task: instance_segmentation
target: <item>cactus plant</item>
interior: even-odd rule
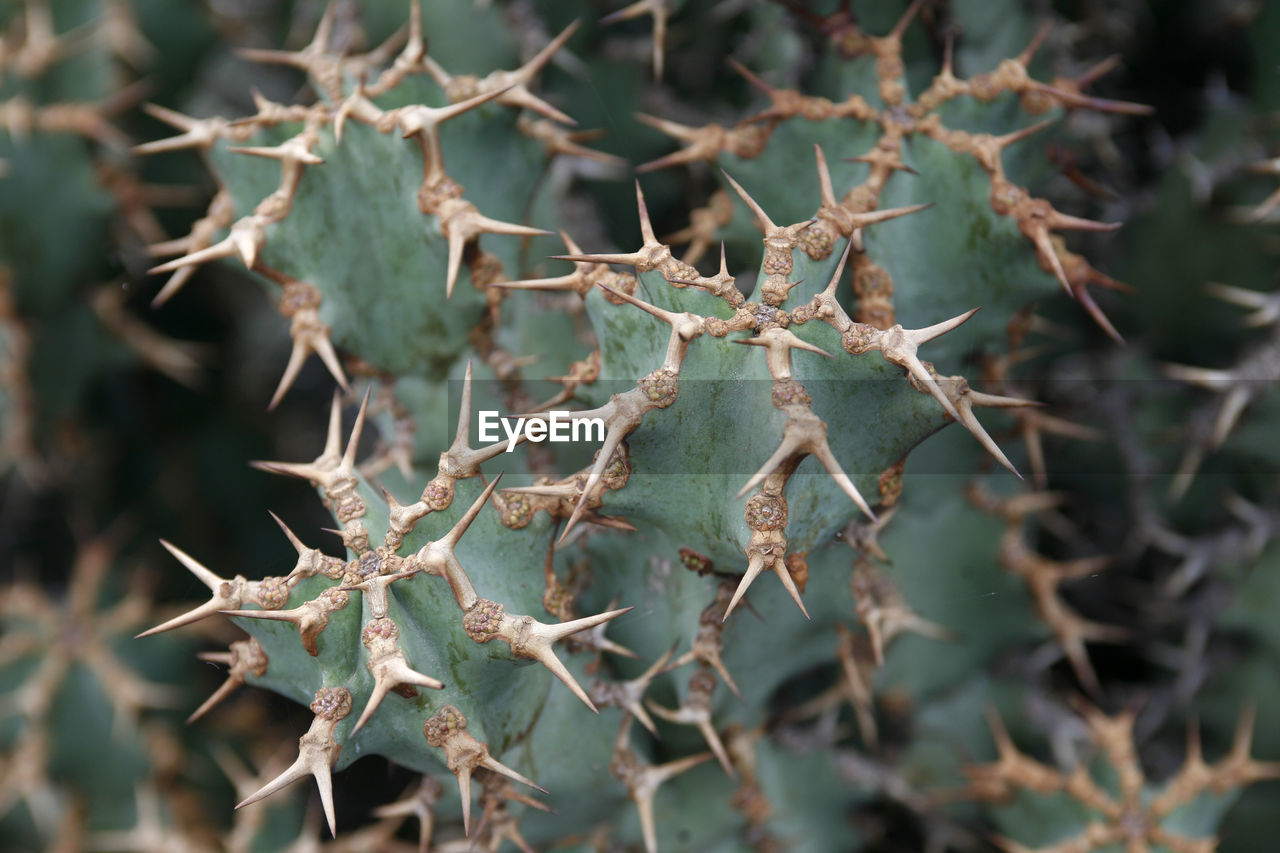
[[[164,91],[145,111],[177,132],[133,147],[139,158],[198,150],[217,185],[208,208],[179,239],[152,239],[155,305],[182,306],[211,262],[226,260],[266,286],[289,325],[290,353],[266,407],[289,407],[314,353],[337,385],[322,446],[290,441],[261,471],[307,480],[337,523],[341,554],[286,512],[276,520],[296,559],[205,557],[170,528],[162,545],[208,597],[139,635],[142,649],[173,629],[233,623],[249,635],[202,657],[227,668],[222,685],[190,711],[198,733],[245,684],[265,688],[309,710],[294,752],[259,778],[222,753],[242,807],[225,847],[268,843],[255,804],[315,783],[327,829],[357,847],[413,836],[418,849],[639,845],[646,849],[875,849],[886,809],[905,809],[928,849],[1087,850],[1104,844],[1213,850],[1230,798],[1204,805],[1200,793],[1232,794],[1276,775],[1275,765],[1250,757],[1246,725],[1226,760],[1207,768],[1195,743],[1168,780],[1145,771],[1136,753],[1166,717],[1190,714],[1185,675],[1142,717],[1117,672],[1131,654],[1167,662],[1166,636],[1193,629],[1200,582],[1228,583],[1222,564],[1258,561],[1275,532],[1270,489],[1239,476],[1222,528],[1204,530],[1151,488],[1141,465],[1185,403],[1158,390],[1065,395],[1030,369],[1156,376],[1160,360],[1199,365],[1184,349],[1150,352],[1160,323],[1090,289],[1128,290],[1084,258],[1106,253],[1097,204],[1062,192],[1042,139],[1071,139],[1070,123],[1122,129],[1147,107],[1085,94],[1114,63],[1053,75],[1064,46],[1018,2],[680,4],[642,2],[602,11],[589,4],[409,2],[405,25],[366,53],[361,30],[391,31],[387,8],[330,2],[294,50],[242,49],[257,81],[251,114],[229,119]],[[421,778],[356,834],[340,772],[367,755],[383,756]],[[1190,488],[1197,452],[1220,444],[1253,387],[1236,372],[1181,366],[1165,373],[1232,388],[1211,437],[1195,445],[1174,488],[1202,510],[1206,487]],[[1121,501],[1070,472],[1087,453],[1121,457],[1126,540],[1099,517]],[[142,790],[133,833],[96,837],[106,847],[177,840]],[[1056,353],[1031,337],[1091,325],[1124,350]],[[1209,743],[1251,703],[1235,685],[1205,719]],[[1047,728],[1056,763],[1017,752]],[[1086,740],[1097,740],[1111,770],[1080,770]],[[1152,588],[1162,610],[1133,608],[1126,584]],[[26,327],[6,324],[9,357],[23,363]],[[1218,293],[1265,312],[1269,297],[1220,286]],[[31,390],[14,383],[3,413],[24,411]],[[1269,341],[1244,364],[1269,364]],[[1252,638],[1257,614],[1234,615]],[[632,160],[640,181],[614,181]],[[618,120],[631,111],[652,136]],[[45,7],[27,3],[27,31]],[[18,418],[10,447],[31,432]],[[1049,302],[1057,327],[1033,313]]]
[[[159,186],[143,177],[138,161],[128,156],[129,136],[121,117],[144,96],[140,75],[150,69],[168,77],[166,86],[180,83],[182,60],[171,55],[161,57],[143,32],[155,29],[156,21],[123,2],[34,0],[6,5],[0,14],[4,45],[0,52],[0,284],[4,309],[4,440],[0,468],[16,467],[31,484],[70,476],[69,454],[51,446],[48,435],[81,422],[94,388],[111,371],[142,364],[184,384],[195,384],[201,372],[198,348],[163,333],[130,310],[130,293],[120,279],[125,265],[136,264],[146,243],[165,239],[165,230],[154,208],[181,202],[188,193],[180,187]],[[189,11],[160,9],[175,45],[197,40]]]
[[[11,849],[41,849],[52,844],[67,849],[130,849],[175,846],[207,850],[218,836],[217,821],[190,805],[201,786],[202,771],[217,772],[211,756],[232,773],[242,771],[232,744],[240,739],[204,733],[198,746],[184,744],[168,716],[191,695],[175,680],[175,664],[191,654],[194,643],[177,636],[147,647],[133,641],[132,634],[152,612],[144,576],[136,571],[129,577],[119,570],[122,529],[118,527],[78,543],[61,595],[52,596],[29,576],[7,584],[2,592],[5,640],[0,670],[6,693],[1,754],[4,783],[0,787],[0,826]],[[300,815],[300,803],[288,802],[268,813],[245,815],[232,832],[264,840]]]
[[[334,830],[331,771],[371,751],[428,774],[442,765],[456,777],[464,832],[471,832],[472,776],[482,779],[486,842],[546,838],[611,818],[612,805],[587,798],[607,766],[639,809],[639,833],[648,849],[682,820],[655,817],[660,784],[682,786],[684,802],[707,803],[695,836],[708,844],[729,838],[745,819],[709,801],[718,788],[702,755],[648,761],[636,750],[632,721],[693,726],[729,781],[754,762],[751,736],[725,742],[725,726],[760,727],[762,706],[791,677],[830,655],[830,628],[851,610],[829,542],[859,516],[874,524],[897,503],[903,459],[928,435],[956,419],[1005,467],[1015,467],[974,416],[973,406],[1023,407],[1029,400],[979,393],[920,359],[924,343],[948,360],[999,334],[1026,304],[1060,285],[1117,338],[1086,286],[1119,286],[1064,247],[1055,230],[1111,228],[1054,210],[1007,178],[1004,149],[1043,128],[1019,122],[1018,113],[1087,108],[1137,114],[1143,108],[1081,95],[1084,79],[1037,83],[1026,70],[1041,38],[992,72],[958,80],[949,48],[941,72],[909,99],[904,44],[917,2],[881,37],[845,26],[829,92],[803,96],[740,70],[770,97],[768,108],[728,128],[644,119],[685,144],[652,167],[715,160],[764,237],[754,293],[743,296],[722,249],[718,272],[707,277],[658,240],[638,184],[639,250],[586,254],[565,234],[572,273],[509,281],[519,262],[512,239],[543,233],[515,219],[547,208],[532,186],[538,139],[513,111],[525,109],[562,124],[568,116],[529,90],[536,74],[576,32],[573,23],[518,72],[456,77],[426,53],[417,4],[403,45],[347,57],[331,48],[332,7],[305,48],[291,53],[252,51],[248,58],[304,68],[319,101],[291,107],[258,98],[256,115],[237,123],[155,111],[184,132],[145,150],[201,146],[222,186],[205,229],[156,272],[176,273],[215,258],[233,257],[280,285],[295,347],[273,406],[310,350],[347,386],[330,338],[389,380],[403,416],[426,423],[423,393],[400,393],[405,384],[436,385],[467,357],[454,441],[416,452],[409,462],[440,453],[437,472],[412,504],[379,497],[355,465],[369,394],[344,447],[336,398],[324,451],[311,463],[260,463],[264,469],[308,479],[341,524],[347,559],[322,555],[284,527],[299,556],[293,570],[261,581],[225,580],[173,546],[169,549],[213,590],[211,600],[156,631],[223,611],[252,633],[259,649],[232,651],[231,679],[265,685],[310,705],[316,717],[292,766],[244,803],[312,775]],[[599,348],[579,355],[552,406],[576,398],[587,405],[571,421],[602,420],[606,433],[591,465],[568,477],[547,476],[546,455],[506,456],[518,438],[473,448],[474,358],[509,386],[517,383],[503,340],[527,341],[538,311],[512,305],[534,289],[580,296]],[[1024,510],[1001,510],[1012,526],[1000,553],[1030,587],[1033,599],[1087,690],[1099,690],[1083,644],[1123,634],[1075,616],[1053,590],[1063,579],[1098,570],[1097,560],[1057,567],[1018,545]],[[879,662],[904,627],[942,638],[947,633],[900,603],[889,580],[864,560],[851,578]],[[626,711],[615,739],[607,715],[564,730],[547,722],[571,713],[569,692],[590,708],[615,703]],[[560,819],[528,813],[516,831],[503,801],[530,802],[509,783],[550,791]],[[868,742],[875,736],[868,684],[848,650],[844,673]],[[513,488],[475,482],[498,456],[541,477]],[[736,658],[767,645],[787,650],[783,667],[752,659],[750,682],[733,676]],[[776,792],[802,783],[783,765],[747,783]],[[590,691],[581,664],[552,645],[594,652]],[[535,407],[523,420],[545,435],[553,416]],[[616,533],[584,534],[583,525],[635,528],[623,544]],[[340,239],[315,243],[314,222],[330,222]],[[865,165],[829,168],[826,147]],[[659,72],[665,11],[653,11]],[[805,183],[795,164],[813,156],[818,174]],[[613,655],[657,661],[631,673]],[[842,288],[845,266],[852,267],[853,317]],[[544,583],[520,576],[545,556]],[[762,628],[736,610],[745,599],[764,620]],[[441,93],[415,88],[414,74],[431,76]],[[532,400],[488,382],[480,393]],[[361,216],[343,215],[349,198],[364,201]],[[767,568],[782,588],[752,584]],[[979,24],[977,11],[956,9],[964,24]],[[557,571],[576,551],[586,566]],[[696,662],[688,681],[667,672]],[[255,168],[245,154],[280,161]],[[808,620],[781,607],[784,593]],[[817,211],[796,190],[807,182]],[[458,287],[464,263],[473,287]]]

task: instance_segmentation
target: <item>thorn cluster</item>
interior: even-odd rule
[[[947,414],[965,426],[1007,468],[1013,466],[973,416],[973,405],[1025,406],[1024,401],[973,392],[961,377],[941,378],[917,356],[919,346],[957,327],[972,315],[974,311],[924,329],[910,331],[896,324],[884,330],[852,320],[834,296],[853,246],[853,236],[866,226],[921,210],[922,206],[854,214],[836,205],[824,156],[819,148],[816,152],[823,204],[813,220],[779,227],[740,185],[726,174],[727,180],[751,210],[763,234],[764,251],[760,303],[743,301],[726,269],[722,252],[720,275],[706,278],[673,257],[670,247],[656,239],[638,183],[637,202],[643,245],[633,253],[559,255],[579,266],[574,273],[558,278],[517,283],[529,289],[575,290],[585,295],[591,281],[608,295],[644,311],[672,328],[663,364],[637,382],[633,390],[614,395],[605,406],[571,414],[574,419],[603,418],[607,427],[606,439],[584,485],[575,478],[504,494],[504,510],[513,525],[524,524],[536,508],[560,515],[559,502],[576,495],[578,499],[562,537],[563,542],[586,511],[600,504],[596,490],[612,455],[650,410],[670,407],[679,394],[679,372],[692,343],[702,337],[721,338],[732,332],[751,332],[735,342],[764,348],[766,364],[774,383],[773,404],[788,416],[778,448],[737,494],[739,499],[758,486],[762,490],[746,504],[745,517],[752,534],[746,547],[747,569],[725,615],[731,612],[756,577],[767,569],[775,572],[802,612],[806,611],[786,563],[786,502],[781,492],[804,457],[814,456],[855,504],[870,518],[875,514],[829,448],[826,423],[812,411],[810,394],[792,375],[792,352],[799,350],[831,358],[830,354],[799,337],[792,329],[817,319],[835,328],[848,355],[858,356],[874,350],[907,372],[913,385],[935,396]],[[722,299],[733,312],[728,319],[667,310],[603,283],[602,263],[632,266],[638,275],[656,271],[671,287],[695,287]],[[831,239],[850,238],[843,257],[825,290],[787,312],[782,308],[792,288],[793,253],[817,224],[830,229]]]
[[[1002,567],[1023,580],[1033,598],[1038,615],[1048,625],[1081,684],[1092,696],[1100,695],[1100,686],[1086,649],[1086,642],[1119,643],[1129,638],[1129,631],[1119,626],[1100,623],[1079,616],[1062,597],[1060,585],[1072,580],[1091,577],[1106,569],[1113,561],[1107,556],[1088,557],[1064,561],[1052,560],[1036,552],[1026,541],[1024,527],[1030,517],[1060,505],[1062,498],[1058,494],[1030,492],[1002,500],[975,484],[968,490],[971,501],[983,511],[1001,518],[1006,525],[999,544],[998,555]]]
[[[15,735],[0,759],[0,815],[5,815],[20,801],[43,837],[53,838],[67,797],[52,775],[50,764],[54,739],[60,734],[51,728],[51,710],[70,679],[89,679],[109,702],[113,738],[138,735],[143,711],[174,707],[178,691],[174,687],[152,682],[134,670],[127,659],[114,650],[119,639],[145,619],[151,605],[140,586],[133,583],[124,596],[108,604],[104,601],[107,578],[118,544],[107,534],[79,544],[63,598],[52,600],[37,583],[16,580],[0,591],[0,626],[4,631],[0,649],[0,667],[13,682],[0,709],[0,718]]]
[[[1218,838],[1192,838],[1164,824],[1176,811],[1206,793],[1222,794],[1268,779],[1280,778],[1280,763],[1260,762],[1249,756],[1255,717],[1251,711],[1241,715],[1229,755],[1211,765],[1204,762],[1196,722],[1189,725],[1186,755],[1181,769],[1153,795],[1139,760],[1133,730],[1136,713],[1131,710],[1112,716],[1081,702],[1081,712],[1093,740],[1113,772],[1119,791],[1110,790],[1082,765],[1067,773],[1039,762],[1019,751],[995,711],[988,716],[999,758],[993,763],[966,767],[972,797],[985,802],[1008,802],[1019,789],[1044,794],[1063,792],[1089,812],[1091,819],[1080,834],[1048,846],[1029,847],[1002,835],[995,838],[997,845],[1008,853],[1083,853],[1120,846],[1133,851],[1164,849],[1188,853],[1209,853],[1218,847]]]
[[[293,623],[298,629],[303,647],[314,657],[330,648],[318,644],[334,616],[352,604],[352,594],[359,593],[365,605],[359,638],[366,650],[365,667],[373,679],[356,723],[340,738],[334,731],[364,693],[355,683],[325,686],[316,696],[317,720],[301,741],[299,757],[291,767],[241,805],[263,798],[308,773],[317,777],[331,829],[333,818],[328,773],[344,742],[357,736],[391,693],[413,697],[416,688],[448,690],[442,681],[416,671],[399,642],[402,630],[391,607],[391,586],[426,574],[446,580],[454,595],[463,632],[480,645],[498,639],[508,644],[514,657],[537,660],[595,712],[595,704],[551,648],[555,643],[578,635],[581,647],[635,656],[602,635],[603,625],[629,611],[629,607],[553,624],[506,612],[503,604],[480,597],[456,554],[455,547],[492,497],[498,481],[492,481],[444,536],[428,542],[407,558],[395,554],[421,518],[452,505],[454,478],[479,476],[479,464],[493,453],[472,451],[466,444],[471,380],[468,371],[457,441],[441,458],[441,474],[428,486],[421,501],[406,507],[388,496],[390,511],[384,545],[374,548],[364,521],[368,509],[359,492],[356,453],[370,398],[366,395],[345,448],[340,442],[341,412],[335,395],[324,451],[310,463],[256,463],[262,469],[305,479],[320,490],[326,505],[344,525],[340,532],[353,559],[343,561],[306,546],[284,523],[276,519],[299,556],[289,575],[250,582],[241,575],[226,581],[174,546],[162,544],[212,590],[212,600],[139,635],[144,636],[190,624],[213,614]],[[477,767],[514,774],[489,756],[487,747],[465,732],[465,717],[452,706],[445,706],[426,722],[427,742],[445,750],[450,770],[458,775],[469,827],[469,778]],[[203,715],[244,681],[264,676],[270,667],[267,655],[256,639],[233,643],[230,652],[203,656],[230,666],[228,681],[192,714],[191,720]],[[308,579],[331,581],[312,597],[288,608],[294,592]],[[497,814],[489,831],[510,834],[514,827]],[[326,642],[339,645],[346,643],[345,633]],[[252,603],[263,609],[244,609]]]
[[[572,119],[529,91],[535,77],[578,28],[574,22],[516,71],[495,71],[483,78],[450,74],[427,54],[421,30],[421,12],[413,2],[408,29],[366,54],[347,55],[332,48],[336,4],[329,4],[311,41],[298,51],[241,50],[241,57],[254,61],[303,69],[324,100],[308,105],[281,105],[255,92],[256,114],[235,121],[215,116],[199,120],[155,104],[145,107],[150,114],[180,131],[179,135],[133,147],[134,153],[147,154],[196,149],[206,154],[218,143],[231,142],[230,152],[280,161],[280,185],[237,220],[226,187],[221,185],[207,212],[184,238],[156,241],[149,250],[155,256],[178,256],[151,269],[152,273],[173,273],[154,301],[158,305],[173,297],[200,265],[218,259],[238,257],[246,267],[283,286],[279,309],[291,321],[292,354],[272,401],[273,407],[289,388],[310,352],[316,352],[344,390],[346,379],[335,354],[328,326],[319,320],[320,291],[314,283],[301,283],[263,262],[270,229],[290,216],[305,169],[325,165],[315,149],[325,144],[341,145],[346,122],[353,121],[415,140],[423,158],[423,180],[416,197],[420,212],[435,219],[448,247],[444,294],[451,297],[466,251],[483,234],[526,236],[546,234],[542,229],[495,220],[481,213],[463,194],[465,189],[448,175],[439,136],[440,125],[492,101],[516,110],[527,110],[544,117],[538,121],[521,118],[516,127],[522,134],[543,142],[550,156],[566,155],[618,165],[617,160],[584,147],[590,132],[565,132],[559,125],[575,125]],[[444,89],[450,103],[442,107],[413,104],[384,110],[374,101],[418,74],[432,78]],[[245,145],[261,131],[287,124],[302,124],[302,130],[278,145]],[[0,125],[7,123],[20,130],[38,119],[20,103],[0,106]],[[38,120],[59,123],[58,130],[81,126],[59,112]],[[484,276],[473,270],[473,282],[481,289],[504,278],[501,274]],[[80,132],[101,132],[86,125]]]
[[[626,786],[629,797],[636,805],[645,846],[647,853],[657,853],[657,834],[654,810],[655,795],[663,783],[693,768],[711,758],[711,753],[704,753],[687,757],[656,766],[647,763],[632,749],[629,742],[632,718],[628,716],[624,719],[616,741],[613,759],[610,765],[610,772]]]
[[[874,56],[879,94],[885,106],[877,109],[856,93],[839,102],[773,86],[734,60],[734,68],[769,98],[770,106],[729,127],[713,124],[698,128],[642,114],[636,118],[681,142],[682,148],[640,168],[648,170],[701,161],[714,162],[724,154],[749,160],[764,151],[776,127],[793,118],[815,121],[853,120],[879,125],[881,136],[871,150],[851,159],[870,164],[868,179],[837,202],[827,180],[823,188],[822,221],[813,225],[803,247],[814,259],[829,255],[837,232],[850,236],[840,219],[874,209],[887,182],[895,172],[914,173],[902,157],[902,142],[917,134],[931,138],[955,152],[972,157],[990,178],[990,203],[995,213],[1012,218],[1035,249],[1041,268],[1055,276],[1069,295],[1077,299],[1112,338],[1120,337],[1087,290],[1090,284],[1119,290],[1125,287],[1092,268],[1083,258],[1066,250],[1055,230],[1111,230],[1118,226],[1081,219],[1055,211],[1046,200],[1036,199],[1005,177],[1001,157],[1003,150],[1047,125],[1047,121],[1001,136],[952,130],[943,125],[938,109],[961,96],[985,103],[1010,93],[1018,96],[1024,110],[1035,116],[1052,109],[1079,109],[1144,116],[1152,110],[1142,105],[1090,97],[1081,91],[1116,65],[1113,57],[1076,78],[1056,77],[1050,84],[1034,80],[1027,69],[1048,28],[1042,28],[1022,53],[1001,63],[995,70],[962,81],[954,73],[950,39],[942,67],[929,86],[912,101],[906,101],[901,37],[924,2],[915,0],[888,34],[877,37],[862,33],[847,5],[823,19],[800,4],[786,3],[791,10],[825,34],[844,57]],[[882,289],[877,293],[862,293],[859,319],[883,329],[894,324],[889,275],[869,261],[859,246],[853,269],[874,268]],[[641,14],[652,4],[637,3],[623,11]]]
[[[1182,365],[1167,365],[1165,373],[1170,377],[1215,393],[1219,397],[1209,430],[1195,435],[1184,454],[1170,486],[1171,495],[1179,499],[1190,486],[1205,456],[1221,447],[1238,423],[1247,408],[1280,382],[1280,292],[1266,293],[1216,283],[1208,286],[1211,294],[1232,304],[1253,310],[1242,322],[1245,327],[1265,329],[1265,337],[1246,347],[1236,364],[1230,368],[1213,369]]]

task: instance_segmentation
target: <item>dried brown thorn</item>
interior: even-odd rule
[[[351,693],[346,687],[324,687],[317,691],[311,709],[315,715],[310,728],[299,740],[299,755],[293,764],[273,780],[239,803],[237,809],[259,801],[309,775],[315,777],[331,834],[336,835],[331,776],[330,771],[337,760],[343,746],[332,737],[337,724],[349,714],[351,707]]]
[[[548,792],[531,780],[499,762],[491,756],[488,746],[467,732],[467,719],[455,706],[446,705],[424,723],[423,733],[430,746],[445,750],[447,768],[457,777],[463,812],[464,830],[470,836],[471,781],[472,775],[479,767],[486,769],[543,792]]]

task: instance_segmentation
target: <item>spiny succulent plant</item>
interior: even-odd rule
[[[1082,716],[1107,768],[1098,776],[1082,763],[1068,773],[1045,765],[1019,752],[998,717],[992,716],[992,733],[1000,756],[995,763],[967,767],[975,798],[986,801],[1008,802],[1019,789],[1064,802],[1056,808],[1042,804],[1019,815],[1015,805],[997,820],[1006,825],[1034,835],[1037,839],[1001,837],[997,845],[1010,853],[1033,851],[1099,850],[1120,844],[1131,850],[1213,851],[1219,844],[1212,831],[1229,802],[1227,795],[1255,782],[1280,777],[1280,765],[1259,762],[1250,755],[1254,718],[1252,711],[1241,716],[1230,752],[1214,764],[1204,762],[1198,729],[1189,729],[1185,758],[1178,772],[1154,791],[1139,762],[1133,731],[1136,712],[1128,711],[1112,717],[1086,706]],[[1077,830],[1071,837],[1061,838],[1065,826]]]
[[[192,642],[172,635],[162,642],[142,646],[132,635],[153,613],[146,576],[136,571],[130,578],[118,569],[121,527],[79,543],[63,589],[53,594],[33,577],[20,576],[0,590],[4,642],[0,646],[0,679],[6,694],[0,713],[0,824],[8,849],[245,851],[267,847],[279,849],[296,835],[300,846],[316,836],[318,813],[304,822],[304,805],[295,798],[279,798],[267,808],[241,810],[230,823],[206,807],[208,797],[226,798],[219,777],[223,772],[243,797],[260,786],[262,779],[247,769],[237,752],[255,753],[269,779],[283,769],[276,742],[257,742],[245,732],[268,733],[272,725],[260,716],[187,740],[172,710],[188,702],[189,690],[174,680],[174,664],[192,653]],[[394,832],[399,822],[386,820],[378,828],[379,835],[355,833],[349,841],[357,845]],[[203,659],[219,662],[221,655],[201,653]]]
[[[311,41],[296,51],[245,50],[245,59],[301,69],[316,101],[287,105],[257,94],[252,116],[195,118],[154,104],[148,111],[180,132],[135,151],[201,150],[219,186],[207,213],[184,238],[158,243],[159,303],[174,298],[200,264],[230,258],[279,288],[279,311],[289,318],[292,353],[269,405],[276,406],[315,352],[342,389],[367,385],[349,434],[335,395],[325,444],[313,462],[258,462],[260,469],[309,481],[337,521],[345,554],[329,555],[281,524],[297,562],[230,575],[165,542],[169,552],[211,591],[207,602],[144,633],[155,634],[224,613],[251,635],[210,659],[228,666],[227,682],[192,715],[202,716],[240,684],[263,686],[311,708],[293,762],[241,800],[245,807],[301,780],[314,779],[330,831],[337,832],[333,773],[372,753],[425,775],[419,789],[381,814],[419,817],[421,850],[433,843],[438,817],[460,817],[463,836],[437,849],[615,840],[694,849],[841,849],[856,832],[838,817],[848,805],[887,795],[947,833],[956,825],[931,786],[957,770],[956,741],[970,749],[980,693],[999,649],[1043,642],[1095,699],[1103,692],[1086,643],[1130,641],[1130,633],[1077,611],[1063,587],[1096,574],[1108,560],[1070,546],[1044,555],[1028,539],[1030,517],[1063,501],[990,477],[973,497],[993,518],[966,507],[953,481],[917,502],[901,493],[914,449],[955,420],[977,441],[947,447],[966,474],[981,467],[973,447],[1016,474],[1015,464],[978,420],[973,407],[1009,408],[1037,480],[1047,479],[1041,435],[1098,438],[1089,428],[1035,411],[1011,371],[1033,326],[1027,306],[1065,289],[1115,341],[1121,338],[1087,288],[1124,289],[1066,246],[1058,231],[1115,228],[1061,211],[1022,187],[1047,169],[1029,139],[1046,128],[1029,117],[1087,110],[1140,115],[1146,108],[1081,93],[1107,66],[1041,83],[1028,69],[1044,37],[1015,4],[950,4],[945,13],[922,1],[809,17],[823,36],[803,91],[737,65],[769,104],[739,121],[700,126],[645,114],[639,119],[682,144],[640,170],[719,164],[725,181],[690,218],[685,259],[659,238],[642,186],[636,185],[640,248],[585,253],[569,220],[553,265],[531,259],[557,250],[548,231],[577,200],[564,183],[541,179],[563,157],[617,162],[583,147],[572,107],[537,84],[559,50],[600,51],[590,23],[565,23],[522,64],[503,52],[497,11],[410,2],[408,27],[366,54],[339,47],[337,5],[328,6]],[[974,631],[972,608],[928,597],[946,585],[921,541],[945,541],[955,561],[1009,597],[1011,613]],[[654,17],[654,72],[673,80],[666,4],[644,2],[610,17]],[[1090,799],[1136,844],[1134,786]],[[558,425],[602,425],[595,454],[540,442]],[[453,62],[450,36],[482,29],[490,38],[477,69]],[[521,432],[493,442],[476,409],[519,416]],[[912,24],[927,11],[930,26],[954,26],[935,58]],[[949,372],[983,349],[985,393]],[[833,760],[814,744],[854,741],[872,758]],[[672,18],[710,33],[719,25],[703,10],[681,9]],[[359,465],[366,424],[379,418],[382,447]],[[953,740],[937,737],[937,721],[967,701]],[[768,3],[747,13],[752,27],[792,14]],[[722,235],[718,268],[709,276],[694,266]],[[1269,773],[1214,779],[1237,788]],[[779,53],[790,36],[779,29],[764,39]],[[933,729],[905,745],[897,728]],[[960,79],[956,66],[988,69]],[[763,234],[749,263],[739,256]]]
[[[155,677],[191,651],[186,642],[178,641],[146,649],[130,641],[132,632],[150,613],[148,597],[137,581],[121,596],[111,572],[118,545],[106,534],[80,544],[63,593],[53,598],[31,578],[17,580],[3,589],[4,644],[0,652],[0,675],[6,687],[3,714],[3,783],[0,787],[0,812],[6,836],[17,849],[34,849],[41,841],[77,846],[88,833],[118,828],[133,808],[133,789],[164,771],[164,730],[156,726],[153,711],[180,703],[183,691]]]
[[[144,96],[140,76],[146,69],[172,71],[179,62],[156,56],[131,3],[100,0],[29,0],[0,8],[0,248],[4,325],[4,442],[0,467],[15,466],[33,488],[70,475],[72,453],[49,437],[73,432],[93,387],[111,369],[142,363],[182,383],[193,384],[201,374],[197,348],[169,337],[145,323],[127,307],[129,293],[118,277],[146,243],[164,239],[165,232],[153,208],[182,201],[190,192],[176,186],[158,187],[143,178],[138,163],[128,156],[129,139],[121,117]],[[184,39],[190,14],[179,7],[147,11],[165,18],[175,38]]]

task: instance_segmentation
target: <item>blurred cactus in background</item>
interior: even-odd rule
[[[183,3],[27,0],[1,16],[0,435],[8,486],[3,532],[18,571],[4,595],[1,823],[23,849],[273,849],[320,844],[361,849],[928,850],[1268,850],[1280,767],[1272,606],[1280,509],[1270,418],[1277,375],[1273,248],[1275,56],[1280,15],[1239,4],[1071,9],[1030,2],[637,2]],[[1199,107],[1168,106],[1168,46],[1200,33],[1253,65],[1210,54],[1197,66],[1229,76],[1187,84]],[[198,636],[217,672],[182,664]],[[132,575],[114,553],[138,556],[151,571]]]

